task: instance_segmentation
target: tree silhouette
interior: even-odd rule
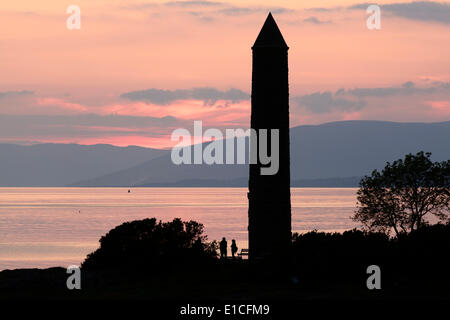
[[[430,161],[431,154],[421,151],[415,155],[411,154],[406,155],[404,159],[395,160],[392,164],[388,162],[381,172],[374,170],[370,176],[365,176],[360,183],[360,188],[357,193],[358,207],[352,219],[361,223],[368,229],[389,233],[393,230],[397,236],[402,233],[407,233],[420,228],[430,222],[427,218],[433,216],[442,221],[448,219],[450,207],[450,160],[442,162],[434,162]]]
[[[84,268],[127,267],[152,267],[156,268],[179,265],[183,263],[194,265],[217,256],[217,242],[207,243],[207,237],[203,235],[204,229],[203,225],[195,221],[189,221],[185,222],[178,218],[170,222],[158,222],[155,218],[122,223],[100,238],[100,248],[88,255],[82,266]]]

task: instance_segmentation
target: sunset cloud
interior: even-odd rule
[[[77,140],[81,138],[109,136],[127,136],[131,135],[152,136],[167,136],[174,128],[187,124],[173,117],[169,116],[160,118],[152,117],[140,117],[113,115],[105,115],[105,116],[93,114],[71,115],[4,115],[0,115],[0,136],[4,139],[8,137],[17,140],[21,139],[25,140],[29,137],[36,139],[46,139],[53,137],[57,137],[72,138],[72,140]]]
[[[417,87],[413,81],[409,81],[404,83],[400,86],[386,87],[364,88],[358,88],[345,90],[343,89],[338,90],[336,94],[339,95],[347,94],[355,96],[360,98],[365,97],[383,97],[395,95],[401,95],[424,94],[430,94],[439,91],[446,91],[450,92],[450,83],[442,82],[434,82],[432,86],[424,87]]]
[[[450,83],[438,81],[426,82],[419,85],[409,80],[400,85],[373,87],[366,87],[346,89],[342,88],[334,92],[330,91],[318,92],[292,98],[293,113],[292,122],[298,124],[305,122],[312,122],[319,123],[340,120],[371,119],[376,120],[380,119],[394,121],[411,121],[415,122],[428,121],[443,121],[450,115]]]
[[[337,97],[330,92],[317,92],[314,93],[294,98],[294,101],[298,103],[302,107],[306,107],[310,112],[317,113],[325,113],[331,111],[335,109],[343,111],[354,111],[359,110],[365,106],[366,102],[359,100],[352,101],[352,100]]]
[[[33,91],[23,90],[21,91],[12,91],[0,92],[0,99],[12,97],[16,97],[33,95],[34,93]]]
[[[382,29],[373,31],[366,28],[366,1],[319,1],[314,3],[237,0],[210,1],[144,0],[116,1],[99,0],[80,2],[82,26],[81,30],[68,30],[66,26],[66,8],[50,0],[36,2],[1,2],[0,18],[5,26],[0,32],[2,38],[0,68],[5,76],[0,78],[0,120],[3,127],[1,141],[69,141],[74,142],[167,145],[172,127],[188,127],[196,120],[202,120],[205,127],[248,127],[250,120],[250,104],[252,56],[251,48],[264,22],[268,10],[272,11],[289,47],[289,82],[291,126],[351,119],[428,122],[449,120],[450,82],[450,45],[448,41],[448,2],[399,0],[379,0],[382,9]]]
[[[121,8],[132,10],[153,9],[164,8],[184,10],[187,13],[194,16],[202,17],[206,14],[212,15],[235,16],[240,16],[258,14],[266,14],[270,11],[274,14],[283,14],[296,12],[297,10],[291,8],[275,6],[252,5],[248,6],[243,5],[238,6],[228,2],[200,1],[171,1],[160,4],[156,3],[142,3],[123,6]],[[209,18],[213,19],[210,15]]]
[[[450,24],[450,4],[445,2],[421,1],[414,1],[416,2],[386,4],[380,5],[382,12],[386,11],[396,16],[412,20],[428,22],[435,22],[439,23]],[[351,9],[361,9],[366,10],[371,3],[361,3],[363,4],[358,4],[348,7]]]
[[[303,20],[305,22],[307,22],[315,24],[326,24],[331,22],[329,21],[323,21],[318,19],[317,17],[316,17],[313,16],[309,17]]]
[[[217,101],[222,100],[231,103],[235,103],[249,99],[249,94],[234,88],[224,91],[208,87],[202,87],[204,88],[182,89],[174,90],[150,89],[130,92],[121,94],[121,97],[130,100],[148,102],[159,105],[167,105],[179,100],[200,100],[204,102],[204,105],[210,106],[215,105]]]
[[[172,1],[164,3],[166,6],[177,7],[214,7],[226,5],[227,4],[222,2],[208,1]]]
[[[270,11],[274,14],[281,14],[294,12],[295,10],[290,9],[281,7],[245,7],[229,6],[227,7],[219,10],[216,12],[229,16],[237,16],[244,15],[261,13],[262,14],[266,14]]]

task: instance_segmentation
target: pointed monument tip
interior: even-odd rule
[[[269,47],[276,47],[289,49],[270,11],[263,26],[252,48]]]

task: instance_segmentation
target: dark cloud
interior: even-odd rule
[[[149,102],[160,105],[167,105],[176,100],[185,99],[188,95],[187,90],[173,90],[150,89],[146,90],[134,91],[123,94],[119,97],[134,101],[140,101]]]
[[[263,7],[241,7],[229,6],[227,7],[219,10],[216,12],[229,16],[236,16],[253,14],[258,13],[268,13],[269,11],[273,14],[282,14],[287,13],[294,12],[294,10],[280,7],[265,8]]]
[[[330,12],[335,10],[337,8],[327,8],[321,7],[318,7],[314,8],[308,8],[304,10],[306,11],[323,12]]]
[[[315,24],[327,24],[331,22],[329,21],[322,21],[317,18],[317,17],[316,17],[313,16],[309,17],[303,20],[303,22],[305,22]]]
[[[146,3],[142,3],[123,5],[120,7],[124,9],[137,10],[156,8],[159,8],[163,6],[174,8],[211,8],[223,6],[228,4],[222,2],[204,1],[170,1],[161,4],[152,2]]]
[[[294,10],[281,7],[273,7],[267,8],[258,6],[240,7],[234,5],[227,2],[198,1],[172,1],[170,2],[166,2],[165,5],[171,7],[178,7],[185,8],[196,7],[209,8],[222,7],[224,8],[213,11],[216,13],[222,14],[230,16],[236,16],[252,14],[257,13],[267,13],[270,11],[274,14],[281,14],[294,11]]]
[[[409,81],[410,82],[406,82],[400,86],[371,88],[358,88],[345,90],[341,89],[336,92],[337,96],[346,94],[355,96],[360,98],[365,97],[381,97],[397,95],[427,94],[433,93],[439,90],[448,90],[449,86],[449,83],[439,82],[434,83],[433,86],[425,87],[417,87],[413,82]]]
[[[219,13],[226,15],[231,16],[245,15],[255,13],[255,11],[261,12],[259,11],[262,9],[258,8],[240,7],[238,7],[231,6],[226,8],[218,10],[218,14]]]
[[[130,10],[143,10],[152,8],[156,8],[160,6],[159,4],[155,3],[135,3],[137,4],[133,4],[121,5],[120,7],[121,9]]]
[[[423,1],[416,1],[418,2],[400,3],[396,3],[380,5],[382,15],[384,11],[386,11],[394,15],[412,20],[443,23],[446,24],[450,24],[450,4],[445,2]],[[371,3],[361,3],[347,7],[350,9],[358,9],[365,10]]]
[[[0,136],[5,137],[35,137],[42,136],[65,137],[80,137],[99,136],[107,134],[117,135],[120,131],[120,135],[134,135],[138,133],[148,133],[156,129],[165,131],[167,128],[185,125],[183,121],[171,116],[161,117],[145,117],[114,115],[100,115],[94,114],[72,115],[14,115],[2,114],[0,117]],[[101,131],[97,128],[103,128]]]
[[[361,10],[365,10],[371,5],[373,4],[371,3],[360,3],[358,4],[352,5],[347,8],[350,9]],[[336,7],[335,10],[337,9]]]
[[[250,99],[249,98],[249,94],[237,89],[232,89],[225,91],[221,91],[217,89],[208,87],[201,88],[195,88],[187,90],[180,89],[178,90],[170,90],[152,89],[130,92],[122,94],[121,97],[130,100],[147,102],[159,105],[167,105],[178,100],[202,100],[205,105],[214,105],[219,100],[224,100],[233,103]]]
[[[359,110],[367,106],[371,98],[386,98],[396,96],[407,96],[416,94],[421,96],[430,95],[440,95],[450,93],[450,83],[446,82],[434,81],[431,86],[423,87],[418,87],[414,82],[408,81],[399,86],[385,87],[363,88],[346,89],[342,88],[333,93],[329,91],[321,92],[317,92],[293,98],[293,101],[300,107],[305,108],[313,113],[323,113],[335,110],[348,111],[354,111]]]
[[[34,93],[33,91],[23,90],[21,91],[12,91],[0,92],[0,99],[10,97],[15,97],[22,96],[33,95]]]
[[[203,21],[210,22],[215,19],[209,15],[213,14],[229,16],[238,16],[256,14],[261,13],[265,14],[270,11],[274,14],[283,14],[291,12],[295,12],[295,10],[282,7],[270,7],[252,6],[242,7],[226,2],[202,1],[171,1],[163,3],[164,4],[148,3],[138,4],[122,6],[123,9],[140,10],[158,7],[176,8],[190,10],[195,9],[186,13],[198,18]]]
[[[328,112],[333,110],[352,111],[360,110],[367,105],[365,101],[358,100],[356,101],[337,97],[327,90],[326,92],[318,92],[294,98],[294,101],[298,103],[301,106],[306,107],[310,111],[314,113],[323,113]]]
[[[450,23],[450,4],[446,3],[434,2],[428,1],[426,2],[400,3],[383,5],[381,10],[386,10],[398,16],[414,20],[429,21],[444,23]]]
[[[204,1],[169,1],[171,2],[166,2],[165,5],[171,7],[184,7],[182,8],[189,7],[213,7],[222,6],[226,4],[222,2]]]
[[[203,12],[193,11],[189,11],[188,14],[197,18],[197,20],[204,22],[208,22],[206,23],[213,22],[215,19],[212,17],[207,15]]]

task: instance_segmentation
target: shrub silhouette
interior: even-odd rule
[[[293,257],[300,280],[305,284],[315,285],[319,284],[323,286],[338,282],[353,282],[364,277],[364,273],[368,265],[380,263],[379,257],[383,257],[389,254],[389,237],[383,233],[378,233],[363,231],[355,229],[342,233],[327,233],[314,231],[303,234],[293,233]]]
[[[447,256],[450,251],[450,222],[445,224],[423,225],[420,229],[391,238],[383,232],[378,233],[354,229],[343,233],[327,233],[314,231],[303,234],[293,233],[293,254],[295,271],[301,283],[305,286],[326,288],[337,283],[344,285],[356,284],[364,289],[367,276],[366,270],[369,265],[378,265],[382,271],[383,287],[400,287],[412,289],[446,289],[450,284],[450,279],[443,274],[443,270],[450,270],[450,261]]]
[[[178,218],[170,222],[158,222],[155,218],[122,223],[100,238],[100,248],[88,255],[83,264],[82,268],[109,268],[116,267],[137,268],[142,267],[163,268],[181,265],[196,265],[217,257],[217,245],[215,241],[207,243],[207,237],[203,234],[204,228],[202,224],[192,221],[185,222]]]

